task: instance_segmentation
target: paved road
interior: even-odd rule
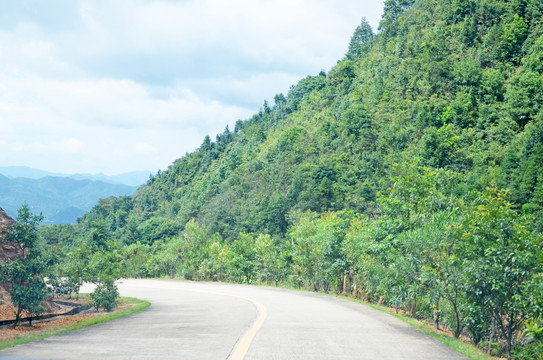
[[[139,314],[28,344],[0,351],[0,358],[15,359],[248,359],[428,359],[458,360],[466,358],[440,343],[393,317],[366,306],[329,296],[271,288],[227,284],[145,280],[125,280],[119,287],[122,295],[146,299],[152,302],[152,306]]]

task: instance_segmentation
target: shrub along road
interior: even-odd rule
[[[147,299],[153,304],[150,308],[136,315],[24,345],[0,351],[0,358],[63,359],[129,358],[134,359],[309,359],[467,359],[453,350],[395,318],[366,306],[330,296],[271,288],[227,284],[153,280],[125,280],[119,285],[120,295]]]

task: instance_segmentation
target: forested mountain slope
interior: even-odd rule
[[[50,176],[37,179],[24,178],[20,177],[14,178],[9,178],[0,174],[0,203],[11,216],[15,217],[19,206],[26,202],[31,206],[34,212],[44,214],[44,224],[58,224],[75,223],[77,218],[91,209],[97,203],[98,199],[114,195],[118,196],[133,194],[137,188],[132,186],[107,183],[101,181],[87,180],[76,180],[71,178]]]
[[[41,233],[51,251],[59,257],[56,272],[76,283],[85,279],[84,273],[137,277],[181,276],[193,279],[279,284],[321,291],[348,292],[363,299],[381,303],[451,330],[456,337],[463,335],[498,355],[530,360],[543,353],[543,5],[539,0],[388,0],[377,35],[364,20],[354,33],[347,54],[329,72],[307,77],[291,88],[287,95],[277,94],[272,105],[265,102],[257,114],[218,135],[214,142],[207,136],[198,150],[180,158],[129,197],[103,199],[74,226],[44,228]]]
[[[85,222],[104,217],[111,227],[127,244],[133,241],[152,242],[151,237],[133,230],[150,222],[170,233],[181,230],[191,218],[228,239],[233,239],[240,231],[285,236],[291,211],[319,211],[348,209],[371,215],[377,194],[386,191],[397,171],[394,164],[410,164],[454,170],[466,175],[464,192],[484,189],[494,179],[500,188],[511,188],[511,198],[517,209],[543,219],[543,75],[542,1],[429,1],[388,1],[378,35],[373,35],[368,24],[363,22],[354,35],[348,53],[330,72],[307,77],[291,88],[287,96],[277,95],[272,106],[265,102],[260,112],[247,121],[238,121],[234,129],[227,129],[213,141],[206,137],[198,150],[181,158],[139,190],[133,197],[104,202],[84,218]]]

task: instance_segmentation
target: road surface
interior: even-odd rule
[[[360,304],[330,296],[280,289],[229,284],[152,280],[123,280],[119,287],[121,295],[149,300],[152,304],[150,308],[132,316],[31,343],[0,351],[0,359],[248,359],[407,359],[458,360],[467,358],[392,316]]]

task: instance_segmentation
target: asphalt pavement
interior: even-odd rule
[[[121,295],[149,300],[152,304],[150,308],[132,316],[0,351],[0,359],[254,359],[367,359],[458,360],[467,358],[398,319],[367,306],[332,296],[283,289],[229,284],[157,280],[131,280],[122,280],[118,287]]]

